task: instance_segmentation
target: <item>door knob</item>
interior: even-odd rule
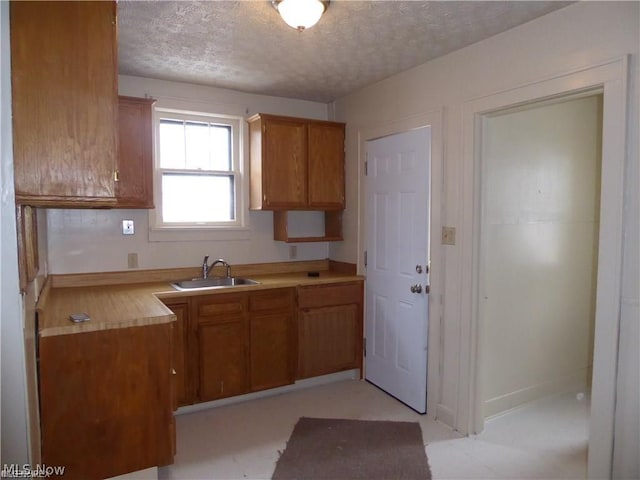
[[[423,269],[421,265],[416,265],[415,270],[416,268],[416,273],[421,274],[423,271]]]
[[[413,285],[410,287],[410,291],[413,293],[418,293],[418,294],[422,293],[422,286],[419,284],[415,284],[417,285]]]

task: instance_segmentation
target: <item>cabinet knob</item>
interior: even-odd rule
[[[114,173],[114,180],[115,182],[119,182],[119,170],[115,170]]]

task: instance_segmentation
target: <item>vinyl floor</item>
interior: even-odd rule
[[[283,450],[297,420],[302,416],[376,420],[416,421],[420,423],[433,479],[584,479],[586,475],[586,459],[588,432],[588,399],[578,399],[575,392],[542,399],[488,421],[481,435],[462,437],[445,425],[418,414],[369,383],[357,380],[344,380],[337,382],[273,396],[177,416],[177,454],[173,465],[159,468],[159,479],[175,480],[198,479],[270,479],[279,455]]]

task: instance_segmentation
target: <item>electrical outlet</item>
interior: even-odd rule
[[[138,257],[137,253],[129,253],[128,256],[128,268],[132,269],[134,268],[138,268]]]
[[[456,234],[456,228],[454,227],[442,227],[442,242],[440,242],[444,245],[455,245],[456,239],[455,240]]]
[[[132,220],[123,220],[122,223],[122,234],[125,235],[134,235],[134,221]]]
[[[290,245],[289,248],[289,258],[292,259],[296,259],[297,257],[297,246],[295,245]]]

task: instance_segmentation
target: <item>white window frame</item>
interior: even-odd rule
[[[154,198],[155,208],[149,211],[149,241],[232,240],[249,238],[248,217],[245,211],[248,197],[248,179],[245,156],[246,128],[244,117],[240,116],[172,108],[157,103],[153,113],[154,133]],[[159,131],[161,118],[172,118],[232,125],[231,152],[232,170],[223,172],[209,171],[213,173],[221,173],[234,176],[235,220],[223,222],[193,223],[165,223],[162,219],[162,173],[173,169],[163,169],[160,165],[160,138]]]

